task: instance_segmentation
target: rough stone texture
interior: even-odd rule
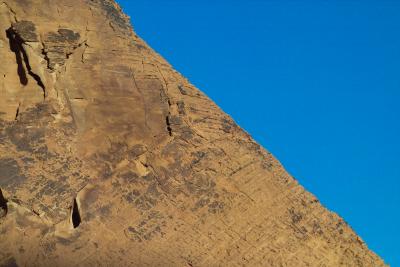
[[[178,73],[133,32],[128,19],[112,0],[1,0],[0,6],[0,265],[15,266],[383,266],[382,260],[370,250],[341,218],[322,207],[316,198],[306,191],[287,173],[273,156],[257,144],[209,99]]]

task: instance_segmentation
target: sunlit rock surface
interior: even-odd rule
[[[257,144],[208,98],[185,79],[133,32],[129,20],[112,0],[2,0],[0,7],[0,265],[9,266],[383,266],[381,259],[370,250],[341,218],[322,207],[318,200],[305,190],[287,173],[273,156]]]

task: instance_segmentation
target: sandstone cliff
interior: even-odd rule
[[[289,176],[276,159],[257,144],[209,99],[178,73],[133,32],[129,20],[112,0],[1,0],[0,8],[0,265],[11,266],[381,266],[385,264],[363,242],[341,218],[325,209],[316,199]]]

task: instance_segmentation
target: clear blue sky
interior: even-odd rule
[[[393,266],[400,266],[400,49],[400,1],[292,1],[222,0],[218,1],[160,0],[118,0],[124,9],[131,17],[136,32],[194,84],[206,93],[258,141],[278,158],[290,173],[321,200],[328,208],[340,214],[367,243],[369,247]]]

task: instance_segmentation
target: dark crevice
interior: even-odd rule
[[[2,193],[2,191],[0,188],[0,218],[5,217],[8,211],[7,201],[4,197]]]
[[[172,130],[170,122],[169,116],[166,116],[166,123],[168,132],[171,137],[172,135]]]
[[[39,87],[41,87],[43,92],[43,96],[45,99],[46,95],[46,92],[45,87],[42,81],[41,80],[40,76],[34,73],[29,70],[29,72],[28,72],[34,79],[37,83]]]
[[[35,80],[38,86],[42,88],[44,99],[46,95],[46,90],[45,86],[40,77],[40,76],[33,72],[29,62],[28,56],[23,46],[24,41],[22,39],[11,27],[6,32],[7,37],[9,41],[10,50],[15,53],[16,57],[17,68],[17,72],[20,80],[20,83],[24,86],[28,84],[28,80],[27,73]]]
[[[81,218],[79,208],[76,199],[74,199],[73,204],[71,218],[72,224],[74,229],[78,227],[79,226],[81,222]]]
[[[10,13],[12,13],[13,16],[16,22],[17,21],[19,20],[16,18],[16,13],[7,3],[3,1],[1,4],[3,4],[9,9]]]
[[[15,120],[18,120],[18,118],[20,110],[20,104],[19,104],[16,111]]]
[[[51,68],[50,67],[50,60],[48,56],[48,54],[45,47],[45,45],[42,41],[42,48],[43,46],[42,50],[42,54],[47,63],[47,67],[50,71]]]
[[[21,39],[19,42],[18,39],[19,39],[12,29],[11,28],[7,30],[6,31],[6,35],[9,40],[9,42],[10,50],[15,53],[16,57],[17,68],[17,72],[20,80],[21,85],[26,85],[28,84],[28,80],[26,72],[24,67],[23,64],[22,56],[21,55],[22,43]]]
[[[33,209],[31,210],[35,215],[40,217],[40,213],[37,211]]]

